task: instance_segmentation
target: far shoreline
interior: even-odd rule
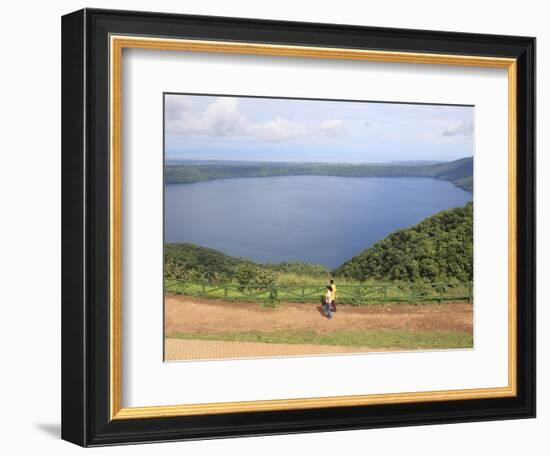
[[[311,176],[354,177],[360,178],[385,177],[390,178],[414,177],[433,178],[450,182],[457,187],[473,194],[473,157],[467,157],[450,162],[443,162],[432,164],[355,164],[333,163],[249,162],[214,162],[207,164],[165,164],[164,171],[164,181],[165,185],[193,183],[224,179],[254,177]]]

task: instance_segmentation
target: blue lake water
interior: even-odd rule
[[[221,251],[232,256],[247,257],[258,262],[302,261],[321,264],[333,269],[395,230],[411,226],[442,210],[463,205],[472,200],[472,195],[445,181],[429,178],[360,178],[321,176],[286,176],[279,177],[223,179],[189,184],[171,184],[165,186],[165,242],[189,242]]]

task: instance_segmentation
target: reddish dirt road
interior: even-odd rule
[[[421,305],[397,304],[362,306],[340,305],[332,320],[328,320],[322,313],[321,306],[315,304],[283,303],[275,309],[262,308],[258,303],[238,302],[228,302],[180,296],[167,296],[165,300],[165,310],[166,360],[264,356],[278,356],[304,354],[362,352],[373,351],[365,347],[359,349],[351,347],[291,345],[287,344],[270,344],[247,342],[236,342],[181,340],[170,338],[170,334],[183,333],[203,333],[210,334],[230,332],[260,331],[267,332],[287,330],[312,330],[320,334],[341,330],[356,331],[378,329],[401,329],[427,331],[456,331],[473,333],[473,308],[471,304],[457,303],[440,305],[434,304]]]
[[[473,323],[472,305],[461,303],[438,305],[434,304],[422,305],[401,304],[361,306],[339,305],[333,319],[329,320],[322,315],[320,305],[305,303],[283,303],[275,309],[263,308],[258,303],[228,302],[180,296],[168,296],[165,301],[165,331],[167,335],[180,332],[191,333],[209,333],[253,331],[302,330],[315,330],[320,333],[337,330],[396,329],[454,331],[471,332]]]

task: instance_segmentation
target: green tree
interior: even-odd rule
[[[363,281],[371,279],[380,280],[419,282],[464,282],[473,280],[473,204],[469,202],[466,206],[443,211],[410,228],[396,231],[333,271],[334,275]]]

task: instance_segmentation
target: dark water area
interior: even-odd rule
[[[165,186],[165,242],[188,242],[215,249],[232,256],[245,257],[261,263],[276,263],[286,261],[300,261],[321,264],[333,269],[394,231],[414,225],[427,217],[443,210],[464,205],[472,199],[472,195],[448,182],[431,178],[363,178],[320,176],[285,176],[277,177],[225,179],[189,184],[171,184]]]

